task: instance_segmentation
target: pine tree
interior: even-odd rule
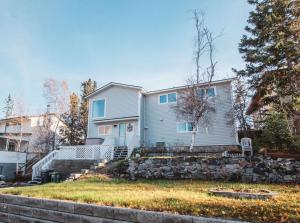
[[[79,106],[79,98],[77,94],[73,93],[70,96],[70,104],[69,111],[61,116],[66,126],[65,128],[61,129],[61,133],[62,137],[61,140],[64,144],[71,145],[79,145],[84,144],[83,132],[81,128],[80,127]]]
[[[246,64],[246,68],[236,72],[241,76],[248,78],[250,86],[262,99],[261,104],[266,105],[271,104],[278,111],[288,116],[293,115],[294,110],[300,95],[300,0],[248,0],[249,4],[255,6],[255,10],[251,11],[248,21],[249,25],[245,29],[248,34],[243,36],[239,45],[239,50]]]
[[[81,91],[82,91],[81,95],[80,112],[80,128],[84,135],[83,137],[85,142],[87,134],[88,116],[89,108],[89,104],[87,98],[86,100],[86,96],[94,92],[97,86],[96,82],[91,80],[92,79],[88,79],[87,81],[81,83]]]
[[[10,94],[9,94],[7,98],[4,101],[5,106],[3,107],[3,111],[5,118],[7,118],[11,116],[12,116],[14,107],[14,102]]]

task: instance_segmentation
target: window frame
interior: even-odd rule
[[[99,125],[98,128],[98,135],[101,136],[108,136],[112,135],[113,125]],[[105,131],[106,133],[106,129],[107,127],[111,127],[109,128],[111,129],[109,134],[106,134]],[[104,128],[104,134],[102,134],[100,133],[100,129],[101,127],[105,127]]]
[[[92,102],[90,106],[91,115],[92,119],[98,119],[105,118],[106,116],[106,98],[96,98],[98,99],[94,99],[90,102]],[[95,101],[101,101],[103,100],[104,102],[104,114],[105,115],[101,116],[94,117],[93,112],[94,112],[93,110],[93,106]]]
[[[176,132],[179,133],[191,133],[194,131],[188,131],[188,123],[193,123],[190,121],[180,121],[182,122],[177,122],[176,125]],[[181,124],[182,124],[185,123],[186,131],[178,131],[178,125]],[[196,132],[198,132],[198,124],[196,127]]]
[[[158,104],[162,104],[160,105],[167,104],[176,104],[177,102],[178,96],[177,92],[167,92],[169,93],[159,94],[158,97]],[[170,94],[175,94],[176,96],[176,101],[172,102],[169,102],[168,94],[169,95]],[[160,97],[162,96],[166,96],[166,102],[162,103],[160,101]]]
[[[217,93],[216,86],[210,86],[212,87],[207,87],[201,88],[201,87],[197,90],[201,90],[199,91],[204,90],[205,95],[206,95],[209,97],[207,98],[212,98],[217,96]],[[210,96],[208,95],[207,91],[209,91],[207,90],[211,88],[214,89],[214,96]]]

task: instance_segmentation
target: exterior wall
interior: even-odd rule
[[[175,113],[171,107],[171,104],[159,104],[159,93],[155,94],[146,95],[145,104],[146,113],[145,118],[145,140],[146,146],[154,146],[158,142],[166,142],[167,146],[182,145],[189,145],[191,142],[191,133],[177,133],[176,125],[178,121]],[[195,146],[210,145],[232,145],[237,144],[236,140],[235,127],[228,125],[225,115],[230,109],[232,105],[231,91],[231,87],[230,83],[216,84],[215,109],[217,110],[211,114],[211,123],[207,129],[200,126],[195,139]]]
[[[26,153],[22,153],[6,151],[0,151],[0,163],[25,163],[26,161]]]
[[[26,161],[26,153],[20,153],[4,151],[0,151],[0,175],[4,175],[5,176],[5,180],[11,180],[15,178],[16,166],[16,164],[21,165],[25,163]]]
[[[99,124],[95,123],[95,121],[108,120],[118,118],[132,117],[134,116],[137,118],[139,115],[139,90],[129,88],[116,86],[113,86],[95,95],[89,99],[90,105],[89,113],[88,134],[87,138],[95,138],[99,137],[98,132],[98,128]],[[98,99],[105,99],[105,117],[101,118],[93,119],[92,116],[92,105],[93,101]]]
[[[5,180],[13,180],[15,177],[16,167],[16,163],[1,163],[0,161],[0,175],[3,175],[5,178]]]

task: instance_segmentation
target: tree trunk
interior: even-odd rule
[[[190,147],[189,151],[190,150],[191,153],[192,151],[194,146],[195,140],[196,131],[193,131],[192,134],[192,139]]]

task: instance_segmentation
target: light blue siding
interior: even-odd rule
[[[148,146],[153,146],[158,142],[164,142],[168,145],[172,146],[181,145],[190,145],[191,141],[191,132],[177,132],[177,123],[184,120],[178,120],[172,107],[175,103],[160,103],[160,95],[167,95],[175,92],[173,88],[168,91],[164,91],[164,93],[144,93],[138,89],[116,86],[112,86],[96,94],[89,99],[90,106],[94,100],[101,99],[105,99],[105,114],[103,118],[92,119],[92,109],[90,109],[88,128],[88,138],[99,138],[98,129],[99,125],[109,124],[114,125],[113,132],[116,132],[112,135],[118,136],[115,125],[122,122],[114,119],[120,119],[130,117],[134,117],[131,121],[135,127],[134,134],[139,135],[141,144]],[[208,145],[233,145],[237,144],[236,140],[235,127],[227,124],[226,113],[231,109],[232,103],[230,82],[223,82],[215,85],[216,92],[215,101],[215,112],[211,113],[211,122],[208,128],[200,125],[197,132],[195,142],[195,146]],[[105,121],[105,123],[97,123],[97,121]]]
[[[95,123],[95,121],[108,120],[129,117],[139,116],[139,90],[135,89],[117,86],[112,86],[108,88],[90,98],[89,97],[90,106],[89,113],[88,134],[88,138],[95,138],[99,137],[98,128],[99,124]],[[93,101],[99,99],[105,99],[105,113],[103,118],[99,118],[93,119],[91,106]]]
[[[146,96],[145,101],[145,142],[147,146],[154,146],[158,142],[166,142],[167,145],[189,145],[191,142],[191,133],[177,133],[177,123],[181,120],[177,120],[176,115],[170,104],[159,104],[159,94],[151,94]],[[231,97],[231,87],[229,82],[216,85],[216,97],[215,101],[216,107],[216,111],[211,114],[211,121],[209,127],[205,128],[200,125],[197,134],[196,133],[195,145],[232,145],[236,143],[235,127],[227,124],[227,120],[225,114],[230,110],[232,102]]]

